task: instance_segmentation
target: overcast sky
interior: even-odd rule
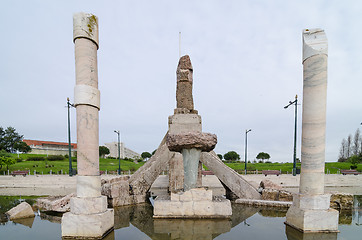
[[[99,88],[101,93],[100,128],[100,144],[118,140],[114,130],[120,129],[125,146],[139,153],[156,149],[168,128],[168,118],[176,106],[176,71],[179,55],[179,32],[182,32],[181,53],[190,55],[194,70],[194,80],[193,91],[195,108],[202,117],[203,131],[217,134],[218,142],[215,152],[223,154],[233,149],[244,158],[245,129],[253,129],[248,135],[248,159],[253,159],[261,151],[269,153],[272,161],[292,162],[293,152],[294,108],[283,109],[297,95],[302,104],[302,29],[319,27],[325,30],[329,44],[326,161],[336,161],[342,139],[355,132],[362,120],[361,102],[362,76],[362,1],[305,0],[301,1],[228,1],[224,0],[142,1],[55,1],[14,0],[2,2],[0,10],[1,33],[0,84],[0,127],[12,126],[27,139],[67,142],[67,119],[66,98],[74,99],[75,72],[72,15],[77,12],[89,12],[98,16],[100,45],[98,52]],[[298,106],[298,134],[297,157],[300,156],[301,122],[302,106]],[[72,141],[76,141],[75,109],[71,109]]]

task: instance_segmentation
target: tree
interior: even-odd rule
[[[156,148],[151,154],[152,155],[154,155],[157,150]]]
[[[227,160],[239,160],[240,158],[239,154],[238,154],[234,151],[229,151],[228,153],[224,154],[224,159]]]
[[[344,137],[341,143],[341,146],[339,156],[338,162],[345,162],[348,157],[347,156],[347,142],[345,138]]]
[[[217,154],[217,155],[221,161],[223,158],[222,154]]]
[[[147,159],[151,157],[152,156],[151,153],[147,152],[142,152],[141,156],[143,159]]]
[[[361,130],[357,129],[353,138],[353,142],[352,151],[353,155],[357,155],[359,154],[360,146],[360,131]]]
[[[256,159],[258,159],[264,161],[266,158],[267,160],[270,159],[270,155],[269,154],[264,152],[260,152],[256,157]]]
[[[104,157],[105,155],[110,153],[110,150],[105,146],[99,146],[99,155],[100,157]]]
[[[352,164],[351,169],[356,169],[358,164],[362,162],[362,156],[354,155],[352,156],[347,160]]]
[[[6,129],[4,130],[1,126],[0,128],[0,150],[4,150],[8,152],[14,152],[14,144],[22,141],[23,135],[21,135],[17,133],[15,128],[11,127],[9,127]]]
[[[30,146],[28,146],[25,142],[21,141],[19,142],[14,143],[14,150],[18,150],[19,152],[26,153],[30,152],[31,150]]]
[[[11,165],[15,164],[16,162],[16,160],[12,158],[10,154],[4,150],[0,150],[0,171],[4,165],[6,165],[8,170],[8,166]]]
[[[347,158],[351,157],[352,155],[351,147],[352,143],[352,136],[351,134],[347,137],[346,146],[347,144],[346,148],[346,152]]]

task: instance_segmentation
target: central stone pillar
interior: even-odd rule
[[[107,196],[101,196],[101,181],[99,171],[99,123],[100,93],[98,89],[97,55],[98,43],[98,18],[92,14],[82,13],[76,13],[73,18],[73,37],[75,45],[76,75],[76,84],[74,94],[74,104],[76,108],[77,118],[77,166],[78,170],[77,181],[77,197],[71,198],[70,205],[71,211],[63,215],[62,220],[62,237],[67,238],[78,237],[87,238],[100,239],[112,229],[114,225],[114,218],[113,209],[107,209]]]
[[[289,208],[286,218],[286,224],[303,231],[327,232],[338,231],[338,211],[334,210],[330,208],[330,194],[324,194],[325,142],[327,87],[327,68],[328,48],[326,35],[322,29],[305,29],[303,32],[303,101],[301,163],[301,170],[299,194],[295,195],[293,199],[293,205]]]
[[[221,197],[213,197],[212,191],[201,188],[201,166],[200,158],[202,150],[208,152],[215,148],[217,140],[216,134],[202,133],[201,118],[194,109],[192,93],[193,74],[193,70],[189,56],[186,55],[180,58],[177,70],[177,87],[176,94],[177,106],[173,115],[169,117],[169,130],[166,139],[166,144],[170,151],[174,153],[174,157],[170,159],[169,168],[170,188],[171,196],[158,196],[154,202],[154,218],[229,218],[232,213],[231,204],[229,200]],[[177,182],[178,179],[182,179],[183,181]]]
[[[198,111],[194,109],[192,90],[193,86],[193,69],[190,58],[188,55],[180,57],[176,73],[177,78],[176,97],[177,105],[175,110],[174,108],[174,115],[170,116],[168,122],[169,127],[168,134],[177,134],[189,132],[202,132],[202,122],[201,117],[198,113]],[[183,190],[184,182],[184,165],[182,154],[176,151],[174,155],[169,162],[169,191],[174,193]],[[202,178],[201,174],[202,166],[201,162],[198,162],[197,188],[202,186]]]

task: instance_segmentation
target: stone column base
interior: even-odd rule
[[[339,214],[336,210],[329,208],[330,202],[330,194],[316,195],[307,195],[295,194],[293,200],[293,205],[289,209],[286,216],[286,220],[285,224],[297,229],[302,232],[338,232],[338,220]]]
[[[69,212],[64,214],[62,218],[62,222],[61,226],[62,234],[63,239],[78,237],[84,238],[101,239],[111,231],[113,230],[114,222],[114,214],[113,209],[107,209],[105,212],[93,214],[76,214]]]
[[[171,193],[171,197],[169,196],[158,196],[154,202],[154,218],[230,218],[232,214],[231,204],[229,200],[222,198],[223,197],[213,199],[211,190],[206,190],[202,188],[195,189],[190,189],[189,191],[178,193]]]

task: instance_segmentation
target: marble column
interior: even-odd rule
[[[71,211],[63,215],[62,222],[62,237],[101,238],[113,228],[114,224],[114,215],[112,209],[107,209],[107,197],[101,195],[101,181],[99,171],[99,124],[100,94],[98,87],[97,52],[99,47],[98,34],[98,18],[92,14],[82,13],[78,13],[73,16],[73,38],[75,45],[76,79],[76,85],[74,91],[74,104],[76,108],[77,122],[77,167],[78,171],[77,180],[77,196],[71,199],[70,203],[71,207]]]
[[[330,209],[330,194],[324,194],[325,143],[326,116],[327,86],[327,72],[328,46],[326,36],[323,29],[305,29],[303,32],[303,104],[302,125],[301,170],[299,194],[295,195],[293,200],[293,204],[288,211],[286,221],[287,224],[302,231],[310,231],[323,232],[338,231],[338,211]]]

